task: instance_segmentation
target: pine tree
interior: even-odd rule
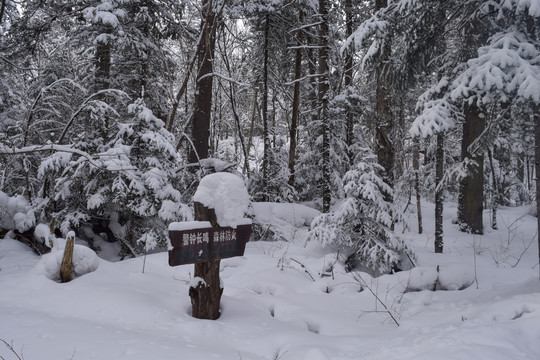
[[[394,221],[393,203],[386,200],[392,195],[392,189],[379,175],[382,167],[376,163],[376,158],[368,148],[355,148],[356,157],[354,161],[354,167],[346,173],[343,179],[345,195],[345,199],[335,211],[321,215],[314,219],[308,236],[312,239],[319,241],[325,246],[336,246],[347,254],[349,268],[354,268],[357,262],[376,273],[386,273],[398,265],[401,253],[407,250],[405,245],[394,236],[390,229]]]

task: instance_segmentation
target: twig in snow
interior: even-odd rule
[[[18,354],[13,347],[13,346],[12,342],[11,344],[4,340],[5,339],[0,338],[0,342],[4,344],[8,349],[9,351],[15,355],[18,360],[24,360],[24,358],[22,354],[22,348],[21,351],[21,355]],[[6,360],[5,358],[0,355],[0,359],[2,360]]]
[[[376,310],[372,311],[366,311],[363,313],[369,313],[373,312],[377,313],[380,312],[384,312],[388,314],[397,326],[401,326],[397,320],[390,310],[386,305],[380,298],[363,279],[359,274],[354,274],[353,276],[355,280],[361,284],[364,288],[368,289],[371,294],[375,297],[376,301],[382,305],[384,309],[384,311],[380,311]]]
[[[290,260],[295,262],[301,266],[304,270],[305,273],[308,274],[313,281],[317,281],[315,279],[306,267],[305,265],[298,261],[292,258],[290,258]]]

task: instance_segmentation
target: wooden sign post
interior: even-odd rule
[[[195,222],[174,223],[169,226],[169,235],[173,248],[169,252],[169,265],[174,266],[195,263],[194,275],[195,279],[190,288],[189,293],[192,305],[192,314],[195,318],[216,320],[220,315],[220,301],[223,290],[220,283],[219,273],[220,259],[236,256],[242,256],[251,234],[251,222],[248,218],[245,224],[240,224],[236,228],[219,226],[214,209],[205,208],[201,203],[195,202]]]

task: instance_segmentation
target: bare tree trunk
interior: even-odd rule
[[[491,226],[494,230],[498,229],[497,222],[497,211],[500,199],[499,198],[500,194],[500,190],[495,171],[493,162],[493,158],[492,151],[488,150],[487,152],[492,176],[492,209]]]
[[[354,155],[352,151],[353,137],[354,118],[352,112],[348,110],[346,117],[346,137],[347,153],[349,160],[349,164],[353,165]],[[353,54],[352,52],[347,55],[345,64],[344,75],[344,85],[345,89],[349,88],[352,84],[353,78]],[[346,36],[348,37],[353,34],[353,15],[352,13],[353,9],[352,0],[345,0],[346,29]]]
[[[211,75],[213,72],[213,62],[215,43],[216,25],[216,13],[213,11],[212,0],[202,0],[202,5],[204,17],[204,21],[211,26],[202,24],[202,44],[198,52],[198,62],[199,68],[197,78],[196,94],[194,103],[195,109],[192,118],[192,140],[194,147],[189,153],[188,159],[190,163],[196,163],[200,159],[207,158],[209,154],[210,123],[211,115],[213,90],[213,78]]]
[[[484,168],[484,158],[483,154],[471,154],[469,150],[470,145],[480,136],[485,127],[485,119],[479,108],[474,104],[465,104],[465,121],[463,125],[463,133],[461,155],[462,161],[466,159],[472,160],[477,164],[468,166],[468,171],[470,175],[463,179],[460,184],[460,191],[458,199],[458,220],[461,231],[477,234],[483,234],[483,194],[484,176],[483,172]]]
[[[106,41],[107,42],[97,42],[96,47],[96,51],[94,59],[95,69],[95,85],[96,91],[102,90],[110,88],[111,57],[111,47],[110,43]],[[101,132],[101,136],[105,142],[109,135],[108,130],[110,126],[107,115],[104,118],[104,123],[100,130]],[[104,31],[107,35],[112,31],[108,26]]]
[[[264,32],[264,45],[263,68],[263,83],[262,106],[263,128],[263,138],[264,142],[263,147],[263,160],[262,164],[263,176],[262,182],[263,188],[263,201],[269,201],[269,193],[268,184],[270,153],[270,147],[271,149],[268,121],[268,97],[269,91],[268,76],[269,68],[268,70],[269,52],[269,36],[270,18],[269,14],[266,14],[266,20]]]
[[[252,148],[254,130],[255,122],[255,118],[260,114],[259,111],[257,98],[258,96],[258,87],[255,87],[254,90],[252,105],[251,123],[250,126],[248,142],[247,147],[247,153],[248,157],[249,157],[251,146]],[[248,178],[250,177],[249,162],[248,160],[245,164],[244,162],[244,167],[243,172],[247,173]]]
[[[389,38],[384,43],[383,47],[381,51],[379,63],[376,69],[376,79],[377,83],[376,92],[376,113],[375,136],[375,147],[378,163],[383,167],[384,171],[382,175],[383,180],[392,188],[394,184],[394,145],[392,140],[393,120],[393,116],[391,112],[392,88],[392,81],[389,66],[391,50]],[[376,11],[387,6],[387,0],[376,0]],[[386,201],[393,202],[393,198],[386,194]]]
[[[532,180],[531,176],[531,172],[530,157],[528,156],[526,157],[527,177],[527,190],[530,191],[531,189]]]
[[[327,93],[329,89],[328,47],[328,35],[329,31],[328,24],[328,9],[327,0],[319,0],[319,13],[321,17],[321,22],[319,30],[319,66],[318,70],[319,74],[318,95],[319,119],[322,123],[322,177],[321,181],[322,195],[322,211],[325,213],[329,212],[331,200],[330,171],[330,132],[328,114],[328,102]]]
[[[537,221],[537,237],[539,252],[539,261],[540,259],[540,106],[536,105],[533,105],[534,122],[535,134],[535,171],[536,199]],[[539,269],[540,272],[540,266]]]
[[[292,187],[294,187],[295,177],[295,169],[297,129],[300,110],[300,79],[302,75],[302,51],[301,47],[303,42],[303,29],[298,30],[296,37],[297,39],[297,46],[295,57],[295,80],[293,94],[292,112],[291,121],[290,133],[289,166],[289,175],[288,184]],[[304,15],[303,11],[299,10],[299,24],[303,24]]]
[[[435,182],[436,186],[435,201],[435,253],[442,253],[444,244],[443,237],[443,209],[444,195],[442,183],[444,169],[444,135],[441,133],[437,133],[436,160],[436,177]]]
[[[5,10],[6,4],[6,0],[2,0],[1,2],[0,13],[0,24],[2,24],[3,17]]]
[[[413,168],[414,172],[414,189],[416,196],[417,217],[418,227],[418,233],[421,234],[423,233],[422,219],[421,204],[421,198],[420,189],[419,182],[420,184],[419,177],[419,142],[418,138],[414,138],[413,156],[412,163]]]
[[[312,48],[308,48],[306,49],[308,61],[309,83],[310,81],[311,90],[309,94],[309,100],[311,108],[311,122],[316,122],[318,116],[317,105],[318,107],[317,93],[318,89],[317,88],[316,71],[317,73],[316,64],[316,55]],[[307,41],[308,39],[308,45],[316,45],[316,39],[308,34]],[[313,145],[315,141],[311,141],[310,144]]]
[[[195,56],[192,57],[187,67],[183,82],[174,100],[170,114],[168,118],[166,129],[170,132],[172,129],[181,97],[185,95],[186,114],[188,111],[188,107],[187,88],[190,76],[194,65],[197,59],[201,62],[200,54],[205,52],[205,49],[208,45],[207,38],[208,40],[208,34],[215,34],[217,24],[216,19],[220,18],[226,3],[226,1],[224,0],[217,14],[211,12],[207,12],[203,14],[204,19],[201,28],[201,35],[195,52]],[[211,0],[203,0],[203,8],[211,8],[213,1]],[[212,19],[209,18],[211,15]]]

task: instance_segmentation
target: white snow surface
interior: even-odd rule
[[[500,229],[495,231],[485,226],[486,235],[480,236],[461,233],[451,221],[456,211],[455,204],[445,204],[445,254],[433,254],[434,204],[425,204],[423,209],[425,234],[420,235],[408,229],[403,235],[413,246],[417,267],[411,270],[374,278],[363,272],[346,273],[333,252],[305,239],[305,231],[298,231],[292,241],[248,242],[244,256],[221,260],[221,276],[224,287],[221,317],[215,321],[194,319],[190,314],[189,286],[193,283],[193,265],[168,267],[167,252],[147,255],[143,273],[143,258],[113,263],[101,259],[96,270],[63,284],[50,280],[41,269],[43,261],[27,247],[11,239],[0,239],[0,336],[27,360],[91,359],[116,360],[178,359],[203,360],[213,359],[236,360],[358,360],[431,360],[472,359],[479,360],[538,359],[540,352],[540,290],[535,218],[527,214],[528,207],[502,208],[498,212]],[[17,359],[3,344],[0,348],[0,358]],[[409,229],[414,229],[416,214],[410,214]],[[432,291],[436,282],[450,290]],[[383,302],[400,326],[394,322],[379,300]],[[272,217],[267,205],[264,216]],[[485,212],[485,225],[489,215]]]
[[[197,229],[210,228],[212,227],[210,222],[206,221],[187,221],[183,222],[176,222],[170,223],[168,229],[171,231],[178,231],[193,230]]]
[[[241,177],[230,173],[222,172],[207,175],[202,179],[193,197],[193,200],[202,204],[207,207],[215,210],[218,224],[223,227],[231,227],[236,228],[238,224],[245,224],[244,215],[247,210],[250,203],[250,199],[245,185]]]

